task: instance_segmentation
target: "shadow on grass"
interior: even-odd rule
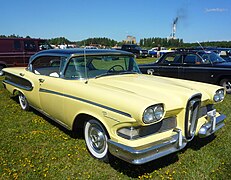
[[[126,162],[115,157],[110,156],[110,162],[109,162],[112,168],[113,168],[117,171],[132,178],[137,178],[147,173],[152,173],[152,172],[161,168],[163,168],[178,161],[179,160],[176,152],[172,154],[166,156],[141,165],[134,165]]]
[[[212,142],[216,137],[217,136],[213,134],[205,138],[203,138],[195,137],[192,141],[188,142],[188,143],[185,149],[190,148],[196,151],[201,149],[203,147]]]

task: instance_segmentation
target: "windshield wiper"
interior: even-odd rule
[[[118,73],[120,74],[140,74],[138,72],[130,71],[125,71],[123,72]]]
[[[106,76],[115,75],[117,74],[108,72],[106,73],[105,73],[95,76],[95,79]]]
[[[132,74],[140,74],[138,72],[130,71],[125,71],[121,72],[120,70],[120,72],[116,71],[112,72],[109,72],[101,74],[96,76],[95,79],[106,76],[115,75]]]

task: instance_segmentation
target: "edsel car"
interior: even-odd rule
[[[40,52],[31,57],[29,64],[27,68],[4,68],[5,78],[3,82],[5,88],[11,93],[18,96],[22,110],[28,110],[32,107],[73,132],[83,132],[87,148],[92,156],[106,162],[111,154],[123,160],[133,164],[142,164],[181,150],[190,141],[196,136],[203,138],[211,135],[224,125],[225,116],[216,111],[213,104],[223,101],[225,94],[224,89],[218,86],[163,77],[157,77],[141,74],[132,54],[128,52],[112,50],[69,49],[62,50],[57,50],[53,49]]]
[[[212,51],[194,50],[183,50],[181,51],[172,52],[164,54],[157,62],[155,62],[148,64],[144,64],[138,65],[142,73],[147,74],[177,78],[190,80],[209,83],[223,86],[227,93],[231,93],[231,62],[227,62],[218,55]]]

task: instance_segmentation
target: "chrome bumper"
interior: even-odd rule
[[[224,126],[224,121],[226,117],[225,115],[221,115],[217,117],[215,115],[216,111],[212,112],[212,113],[207,115],[207,116],[209,120],[209,122],[201,126],[200,131],[199,129],[198,136],[201,138],[203,138],[208,136],[212,134]]]
[[[112,140],[108,140],[108,144],[110,153],[115,156],[123,160],[133,164],[143,164],[148,162],[178,151],[182,149],[186,146],[187,142],[185,140],[182,135],[182,131],[179,129],[175,129],[176,134],[169,138],[167,138],[151,144],[136,148],[129,147],[113,141]]]

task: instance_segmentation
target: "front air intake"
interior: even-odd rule
[[[200,107],[201,101],[201,94],[197,94],[199,95],[194,96],[190,99],[189,100],[186,107],[185,122],[185,135],[187,140],[191,140],[194,137],[198,120]]]

